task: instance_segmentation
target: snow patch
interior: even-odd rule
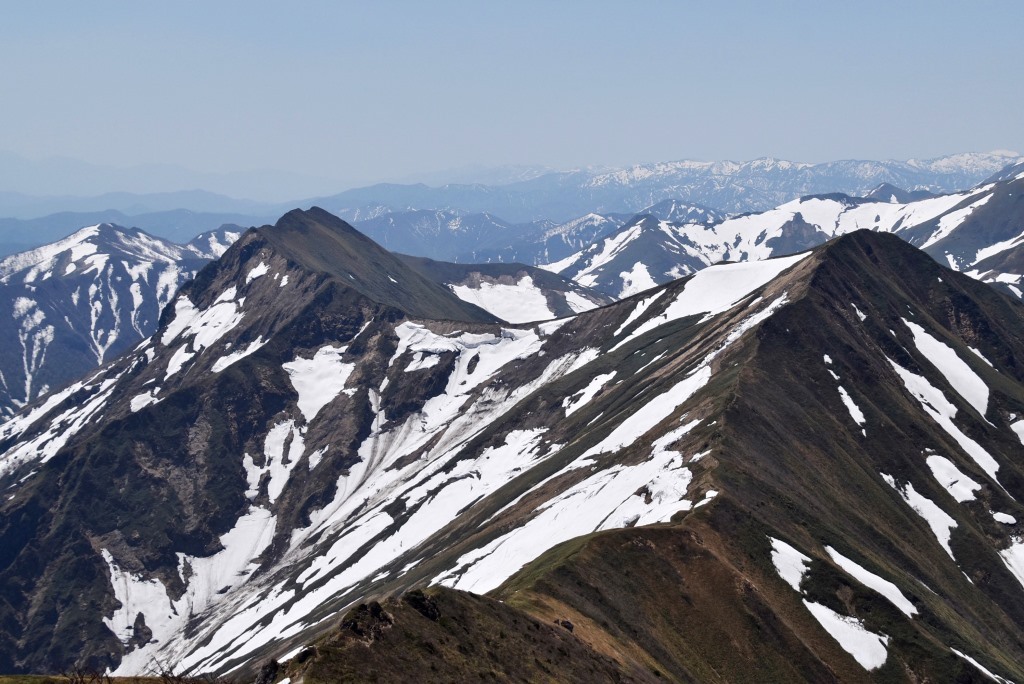
[[[873,670],[883,666],[887,659],[888,636],[872,633],[866,629],[861,621],[854,618],[841,615],[823,605],[804,600],[804,604],[818,622],[839,644],[842,648],[853,656],[861,666],[868,670]]]
[[[355,363],[346,363],[341,360],[347,350],[347,346],[338,348],[326,346],[316,352],[312,359],[304,359],[299,357],[282,365],[298,395],[298,406],[307,423],[311,423],[321,409],[336,398],[343,390],[355,367]]]
[[[810,252],[802,254],[757,262],[744,262],[711,266],[700,271],[686,282],[682,291],[661,315],[652,317],[637,327],[628,337],[617,344],[617,348],[669,322],[690,316],[704,314],[706,319],[730,309],[759,288],[765,285],[786,270],[809,256]]]
[[[779,539],[769,537],[772,547],[771,557],[776,570],[780,577],[796,591],[800,593],[800,584],[811,562],[810,558],[799,551],[789,544]]]
[[[899,610],[909,617],[916,615],[918,611],[914,605],[900,590],[895,584],[871,572],[851,559],[843,555],[829,545],[824,548],[833,561],[852,577],[865,586],[877,592],[889,600]]]
[[[955,520],[929,499],[918,493],[910,482],[901,488],[897,483],[894,478],[882,472],[881,476],[928,525],[939,542],[951,558],[956,561],[949,544],[952,529],[957,526]]]
[[[629,271],[625,271],[619,274],[623,281],[623,286],[618,298],[622,299],[653,288],[658,285],[651,276],[645,264],[637,261]]]
[[[512,323],[525,323],[552,319],[555,315],[550,308],[544,291],[535,285],[531,276],[525,275],[514,285],[486,282],[481,282],[479,289],[464,285],[451,286],[452,291],[462,300],[474,304],[505,321]]]
[[[920,352],[937,368],[956,391],[983,416],[986,415],[989,395],[989,389],[985,383],[956,353],[953,348],[945,344],[926,332],[923,327],[904,319],[904,322],[913,333],[915,344]]]
[[[616,375],[615,370],[609,373],[595,376],[585,388],[563,400],[563,405],[566,417],[570,416],[584,406],[600,391],[602,387]]]
[[[935,478],[950,494],[956,500],[961,503],[975,499],[974,492],[980,489],[981,485],[962,473],[949,459],[936,455],[927,457],[926,462]]]
[[[995,459],[976,442],[962,432],[952,421],[958,410],[946,398],[942,392],[930,384],[928,380],[905,369],[890,359],[887,359],[894,370],[900,377],[909,393],[918,401],[924,411],[949,434],[983,471],[998,483],[997,474],[999,466]]]
[[[270,340],[263,340],[262,336],[251,342],[246,348],[241,350],[227,354],[216,361],[212,368],[212,372],[219,373],[226,369],[238,361],[254,353],[264,346]]]
[[[252,268],[248,273],[246,277],[246,284],[250,283],[254,280],[269,273],[269,266],[265,261],[261,261],[258,265]]]

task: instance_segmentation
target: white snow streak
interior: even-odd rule
[[[928,525],[939,542],[951,558],[955,559],[949,544],[952,529],[956,527],[956,521],[929,499],[918,493],[910,482],[902,487],[898,486],[894,478],[882,472],[881,476]]]
[[[826,546],[825,549],[834,562],[855,579],[865,586],[877,592],[889,600],[899,610],[909,617],[916,615],[918,611],[911,601],[905,596],[895,584],[871,572],[848,557],[844,556],[831,546]]]

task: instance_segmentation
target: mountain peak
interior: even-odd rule
[[[445,288],[427,279],[343,220],[318,207],[305,210],[293,210],[282,216],[275,225],[256,229],[238,243],[238,249],[244,249],[256,241],[261,241],[292,264],[326,275],[376,302],[397,308],[413,317],[442,320],[494,322],[494,317],[475,306],[462,301]]]

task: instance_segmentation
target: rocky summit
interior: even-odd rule
[[[513,322],[463,298],[429,265],[395,256],[326,211],[313,208],[247,232],[176,294],[150,337],[98,372],[34,404],[0,427],[0,672],[55,672],[75,665],[126,674],[172,670],[296,682],[510,679],[569,681],[1024,681],[1024,304],[952,269],[895,235],[858,229],[788,257],[713,265],[613,303],[556,312],[558,320]]]

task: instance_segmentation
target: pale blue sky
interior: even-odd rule
[[[5,3],[0,24],[0,148],[31,158],[66,156],[104,165],[175,164],[206,173],[277,169],[354,182],[396,178],[467,165],[540,164],[560,168],[688,158],[743,160],[767,155],[800,160],[930,157],[958,151],[1024,148],[1024,82],[1020,58],[1024,5],[1020,2],[475,2],[72,2]]]

